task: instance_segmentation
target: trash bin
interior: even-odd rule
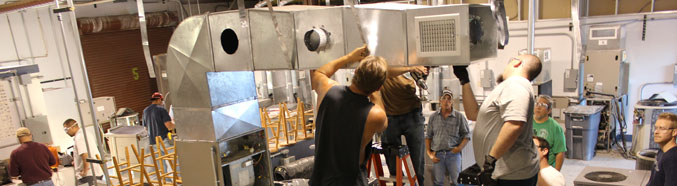
[[[585,160],[589,160],[593,158],[595,154],[595,146],[597,142],[598,133],[601,116],[601,111],[604,106],[573,105],[575,106],[570,106],[563,112],[565,113],[566,139],[567,150],[566,154],[568,158]]]
[[[645,149],[640,151],[635,155],[637,155],[636,164],[635,170],[650,170],[654,167],[653,166],[656,161],[656,157],[659,149]]]

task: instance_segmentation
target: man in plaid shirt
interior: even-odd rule
[[[457,180],[458,176],[461,171],[461,151],[470,139],[468,125],[465,116],[457,111],[453,110],[452,102],[453,96],[452,91],[445,90],[440,100],[440,111],[434,113],[430,117],[426,133],[426,149],[428,156],[433,160],[433,181],[435,186],[443,186],[445,176],[449,177],[449,183],[453,185],[458,185]]]

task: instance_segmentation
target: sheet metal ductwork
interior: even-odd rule
[[[214,35],[221,35],[223,30],[214,30],[210,23],[212,19],[211,13],[187,18],[176,29],[170,41],[167,53],[167,68],[170,96],[173,101],[174,119],[177,125],[178,137],[176,143],[179,160],[182,164],[182,176],[185,185],[223,185],[232,182],[231,175],[237,175],[254,178],[252,182],[238,182],[239,185],[271,185],[272,170],[270,165],[266,139],[260,120],[254,75],[252,71],[251,61],[239,60],[220,60],[215,63],[214,57],[217,51],[211,49],[216,45],[220,47],[221,43],[213,43]],[[260,160],[255,163],[250,160]],[[226,52],[222,50],[217,52]]]
[[[169,44],[166,60],[169,89],[178,133],[177,148],[182,166],[183,182],[188,185],[226,185],[235,179],[231,175],[250,178],[250,173],[254,172],[254,183],[236,182],[240,185],[272,185],[272,173],[265,132],[261,125],[253,70],[280,70],[315,69],[332,60],[342,56],[363,44],[355,17],[348,7],[303,6],[274,7],[274,12],[281,34],[281,42],[272,21],[270,12],[265,9],[249,9],[243,12],[231,11],[204,14],[187,18],[177,26]],[[426,6],[395,4],[358,5],[356,10],[372,54],[385,57],[390,66],[427,65],[468,65],[470,60],[496,56],[495,22],[488,6],[462,5],[438,6]],[[286,55],[281,48],[283,43],[288,50]]]
[[[496,28],[490,7],[486,5],[453,5],[431,6],[391,3],[378,3],[372,4],[357,5],[356,10],[361,22],[369,48],[373,55],[383,56],[391,66],[442,65],[468,65],[473,60],[496,56],[497,41],[495,32]],[[344,7],[344,16],[346,39],[346,51],[362,45],[355,19],[349,7]]]

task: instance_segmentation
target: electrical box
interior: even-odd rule
[[[625,63],[623,59],[624,51],[622,50],[588,50],[586,60],[584,63],[584,73],[586,78],[585,83],[585,89],[597,92],[601,92],[618,96],[627,95],[629,68],[629,63]]]
[[[575,92],[577,88],[578,82],[578,69],[566,69],[564,75],[564,92]]]
[[[51,134],[48,123],[47,116],[41,115],[42,116],[37,116],[25,119],[24,122],[25,123],[25,127],[30,129],[33,136],[33,141],[41,143],[45,143],[50,144],[52,143],[52,139]]]
[[[487,89],[493,88],[493,71],[489,69],[485,69],[480,72],[481,79],[481,84],[483,88],[489,88]]]

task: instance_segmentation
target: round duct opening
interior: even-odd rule
[[[314,51],[312,52],[323,50],[326,46],[328,42],[329,37],[329,33],[323,29],[319,28],[314,28],[314,29],[307,31],[304,36],[304,41],[305,45],[309,51]]]
[[[228,54],[233,54],[237,51],[239,44],[239,40],[237,35],[232,29],[228,28],[229,29],[225,29],[221,34],[221,37],[220,37],[222,49]]]

